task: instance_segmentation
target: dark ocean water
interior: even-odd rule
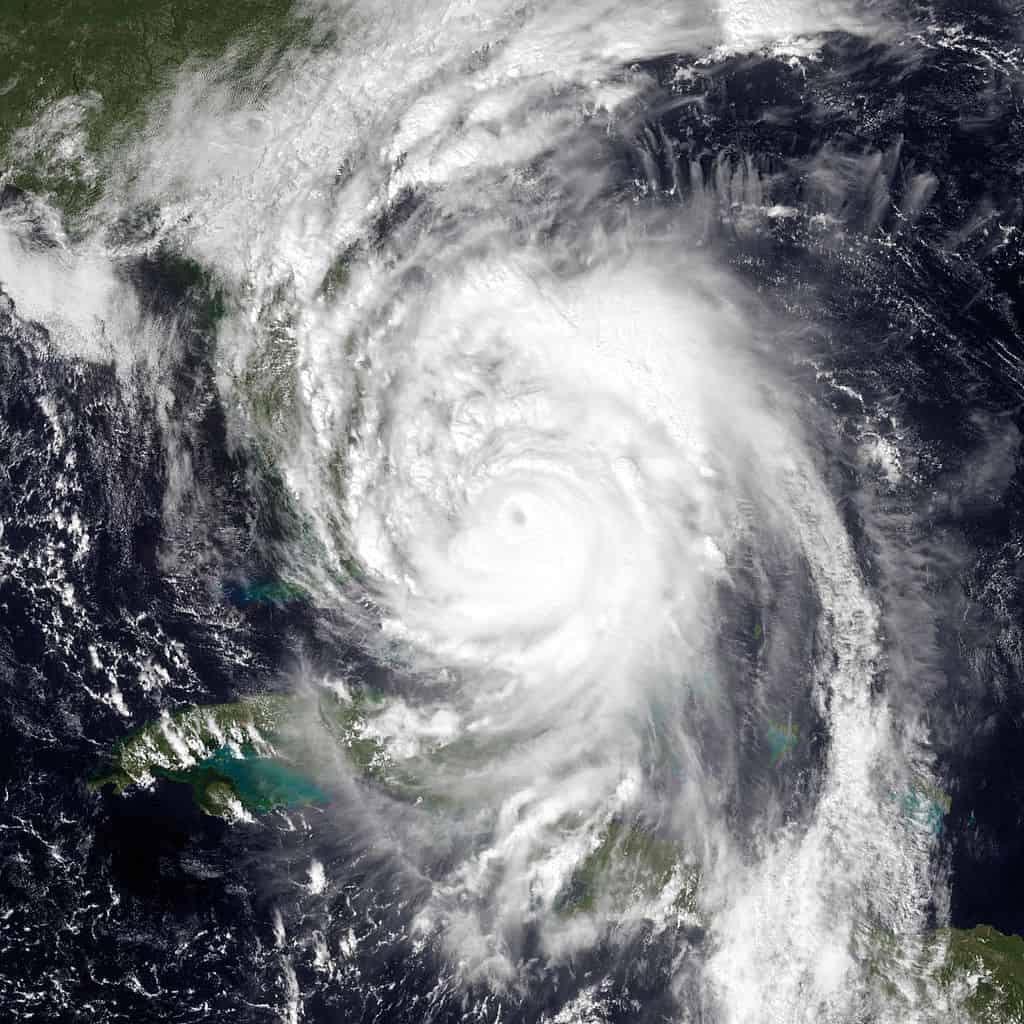
[[[309,958],[294,966],[308,1021],[449,1021],[494,1018],[500,1002],[458,992],[433,954],[402,938],[418,884],[340,830],[316,830],[318,816],[357,812],[343,805],[269,817],[265,829],[236,829],[198,812],[188,787],[169,782],[123,797],[88,792],[84,782],[125,729],[172,708],[274,689],[295,665],[355,658],[335,642],[328,615],[302,600],[262,599],[237,581],[274,580],[279,515],[249,453],[231,449],[213,373],[216,315],[202,280],[160,254],[124,268],[148,309],[186,324],[172,382],[179,418],[176,449],[189,451],[203,495],[186,495],[173,522],[164,515],[171,480],[166,431],[142,382],[119,377],[114,367],[61,355],[42,325],[22,322],[8,300],[0,299],[0,707],[0,1004],[11,1019],[122,1021],[276,1021],[290,991],[275,937],[275,908],[287,930],[363,939],[348,967],[325,970]],[[829,479],[869,580],[886,577],[864,508],[867,499],[903,531],[914,593],[884,593],[894,622],[922,640],[883,682],[897,706],[926,709],[950,810],[940,823],[939,857],[949,866],[952,925],[988,924],[1024,935],[1024,474],[1022,470],[1024,103],[1021,52],[1011,17],[971,8],[970,39],[955,45],[939,34],[912,49],[834,34],[815,60],[733,56],[678,75],[684,59],[670,55],[650,66],[659,85],[611,144],[621,169],[619,201],[692,204],[707,209],[706,244],[807,332],[814,363],[789,369],[794,382],[844,425]],[[639,935],[632,950],[605,950],[505,1008],[517,1020],[556,1010],[590,970],[618,979],[612,1020],[662,1020],[675,1004],[664,983],[677,947]],[[367,887],[353,883],[328,914],[308,895],[280,881],[314,854],[326,863],[363,858]],[[856,461],[866,431],[884,437],[898,421],[915,459],[894,487]],[[813,738],[789,770],[812,777],[825,727],[810,716],[801,726]],[[783,212],[754,224],[749,209],[769,201]],[[124,709],[101,699],[116,679]],[[1,206],[13,210],[26,199],[7,189]],[[158,669],[162,682],[148,689],[136,681]],[[91,544],[76,555],[83,530]]]

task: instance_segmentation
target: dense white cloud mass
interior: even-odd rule
[[[556,912],[573,871],[614,818],[655,822],[701,869],[699,914],[711,933],[697,988],[707,1012],[732,1023],[852,1020],[871,1000],[856,944],[883,929],[910,943],[924,925],[930,836],[909,830],[889,795],[913,747],[895,736],[884,701],[871,696],[880,656],[879,617],[820,469],[829,427],[786,382],[796,338],[700,246],[702,210],[611,203],[610,134],[633,115],[650,82],[632,63],[663,54],[752,47],[859,22],[855,11],[822,4],[491,3],[351,3],[337,10],[339,49],[305,57],[258,109],[244,108],[198,71],[184,73],[108,200],[159,203],[161,236],[215,271],[233,296],[221,334],[220,383],[240,433],[255,432],[272,453],[311,534],[293,575],[325,605],[344,610],[354,641],[415,679],[413,690],[375,726],[403,757],[438,742],[473,754],[416,763],[425,786],[451,801],[440,809],[458,854],[434,881],[417,920],[422,934],[438,937],[467,978],[518,985],[522,928],[534,924],[554,960],[596,941],[599,924]],[[738,629],[762,637],[760,607],[772,607],[763,672],[828,729],[816,790],[789,816],[773,786],[748,794],[736,739],[759,708],[761,680],[744,674],[722,653]],[[270,428],[247,410],[246,369],[273,345],[282,345],[291,398]],[[683,877],[678,871],[667,894],[606,913],[623,929],[643,914],[668,925]],[[405,853],[413,860],[431,843],[410,830]],[[327,888],[323,867],[313,862],[309,891]]]

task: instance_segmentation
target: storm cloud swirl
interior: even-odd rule
[[[507,5],[353,3],[336,12],[336,45],[301,57],[258,104],[243,103],[214,76],[186,68],[100,207],[109,224],[127,207],[158,209],[155,239],[211,269],[229,299],[218,332],[217,383],[235,443],[256,449],[282,484],[299,527],[279,545],[285,578],[325,612],[331,634],[377,667],[390,703],[372,721],[373,738],[417,783],[417,802],[371,793],[344,826],[385,845],[409,887],[409,933],[439,954],[451,985],[523,1000],[554,975],[599,954],[621,964],[661,948],[668,988],[693,1019],[735,1022],[906,1019],[915,997],[890,1010],[871,979],[871,948],[881,934],[900,949],[908,972],[945,905],[933,822],[914,819],[896,794],[938,786],[920,704],[890,695],[886,674],[927,660],[920,637],[900,648],[918,606],[888,600],[906,566],[895,512],[838,494],[834,468],[850,454],[841,419],[821,400],[823,371],[806,325],[760,292],[717,252],[710,224],[723,211],[750,234],[806,212],[773,201],[770,176],[737,158],[716,171],[657,136],[651,114],[702,102],[687,91],[703,65],[737,52],[770,51],[799,65],[832,30],[891,40],[897,26],[848,6],[649,4]],[[657,891],[634,887],[625,900],[594,894],[587,914],[568,912],[566,894],[613,827],[682,850]],[[821,196],[844,196],[885,165],[842,164],[826,155],[803,169]],[[352,695],[359,669],[343,664],[295,679],[295,688]],[[345,891],[347,865],[341,856],[308,883],[328,906]],[[902,213],[911,222],[934,188],[925,174],[907,186]],[[877,557],[870,581],[849,526],[856,516]],[[560,1019],[584,1019],[599,995],[584,985]],[[871,465],[897,474],[878,435]],[[817,225],[841,238],[839,219],[820,206]],[[97,233],[91,244],[112,261],[125,255]]]

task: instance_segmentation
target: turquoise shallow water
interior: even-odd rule
[[[236,583],[225,585],[224,594],[227,601],[237,607],[266,604],[281,605],[303,600],[305,593],[297,587],[278,579],[263,579],[244,584]]]
[[[244,750],[241,758],[234,755],[230,748],[225,746],[218,749],[213,755],[197,765],[189,772],[197,779],[208,774],[229,779],[243,804],[252,810],[268,810],[274,807],[289,807],[327,803],[328,797],[310,778],[292,766],[279,760],[259,756],[250,749]]]

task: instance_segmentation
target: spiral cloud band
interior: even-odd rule
[[[290,581],[331,614],[346,643],[388,671],[393,700],[365,728],[418,786],[418,803],[372,796],[367,814],[416,881],[415,934],[440,948],[458,982],[506,993],[529,989],[543,964],[568,965],[598,948],[626,951],[645,927],[669,944],[672,984],[724,1022],[850,1020],[873,1006],[859,944],[884,931],[912,951],[929,913],[931,835],[908,828],[889,794],[911,772],[926,779],[929,761],[912,728],[895,729],[882,690],[884,624],[825,474],[837,427],[798,384],[810,360],[795,327],[765,305],[706,247],[706,209],[630,147],[651,82],[644,60],[774,44],[783,37],[863,24],[851,6],[785,4],[762,16],[746,5],[470,4],[355,3],[336,13],[340,52],[310,54],[254,108],[194,70],[183,73],[152,134],[135,148],[122,190],[160,207],[158,238],[213,269],[231,297],[218,337],[218,382],[235,437],[257,448],[283,482],[302,530],[288,551]],[[588,914],[566,912],[566,896],[616,827],[627,851],[659,849],[649,835],[679,851],[657,889],[632,886],[623,901],[594,895]],[[342,891],[344,864],[308,882],[325,899]],[[353,679],[341,669],[321,684],[346,692]],[[687,955],[687,932],[708,934],[699,954]],[[637,201],[656,186],[663,203]]]

